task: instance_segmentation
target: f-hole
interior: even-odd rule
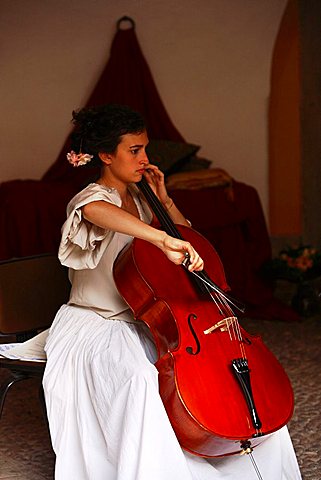
[[[188,317],[188,325],[191,332],[194,338],[196,345],[196,349],[197,350],[193,351],[193,347],[190,346],[186,347],[186,352],[189,354],[193,355],[197,355],[200,351],[200,343],[196,333],[192,325],[192,320],[196,320],[197,318],[198,317],[194,314],[190,314]]]

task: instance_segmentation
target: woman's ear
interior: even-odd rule
[[[110,154],[103,152],[99,152],[98,155],[102,162],[106,164],[106,165],[110,165],[112,162],[112,158],[111,154]]]

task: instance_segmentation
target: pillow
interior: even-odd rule
[[[180,168],[180,172],[186,172],[205,169],[211,168],[210,167],[212,163],[211,161],[205,158],[196,156],[193,156],[189,157],[182,167]]]
[[[158,166],[163,171],[166,176],[173,173],[177,172],[189,159],[193,155],[198,151],[200,147],[192,144],[163,140],[150,140],[146,150],[150,162]]]

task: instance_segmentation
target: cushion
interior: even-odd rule
[[[200,147],[192,144],[163,140],[150,140],[150,141],[146,149],[150,162],[158,166],[163,171],[166,176],[173,173],[177,172],[189,159],[192,156],[198,151]]]
[[[202,157],[198,157],[197,155],[192,155],[194,156],[190,156],[187,160],[182,166],[179,171],[182,172],[188,172],[192,171],[205,169],[209,169],[212,163],[211,161],[207,159]]]
[[[227,172],[219,168],[208,168],[210,169],[205,169],[175,173],[169,176],[166,181],[166,185],[169,190],[199,190],[214,187],[224,187],[230,200],[234,200],[233,191],[233,179]]]

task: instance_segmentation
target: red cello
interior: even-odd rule
[[[207,272],[190,272],[183,266],[178,266],[169,261],[162,251],[146,241],[136,239],[121,252],[114,265],[114,277],[118,290],[132,310],[135,318],[145,322],[152,333],[158,352],[158,360],[155,365],[159,372],[159,391],[171,423],[181,446],[186,450],[199,456],[214,457],[250,450],[264,440],[267,435],[279,429],[289,421],[293,412],[293,391],[289,380],[281,365],[258,336],[247,333],[239,323],[233,310],[239,306],[227,294],[228,287],[221,262],[215,250],[207,240],[191,228],[175,225],[145,180],[141,180],[138,185],[158,218],[163,228],[169,235],[189,241],[204,260]]]

